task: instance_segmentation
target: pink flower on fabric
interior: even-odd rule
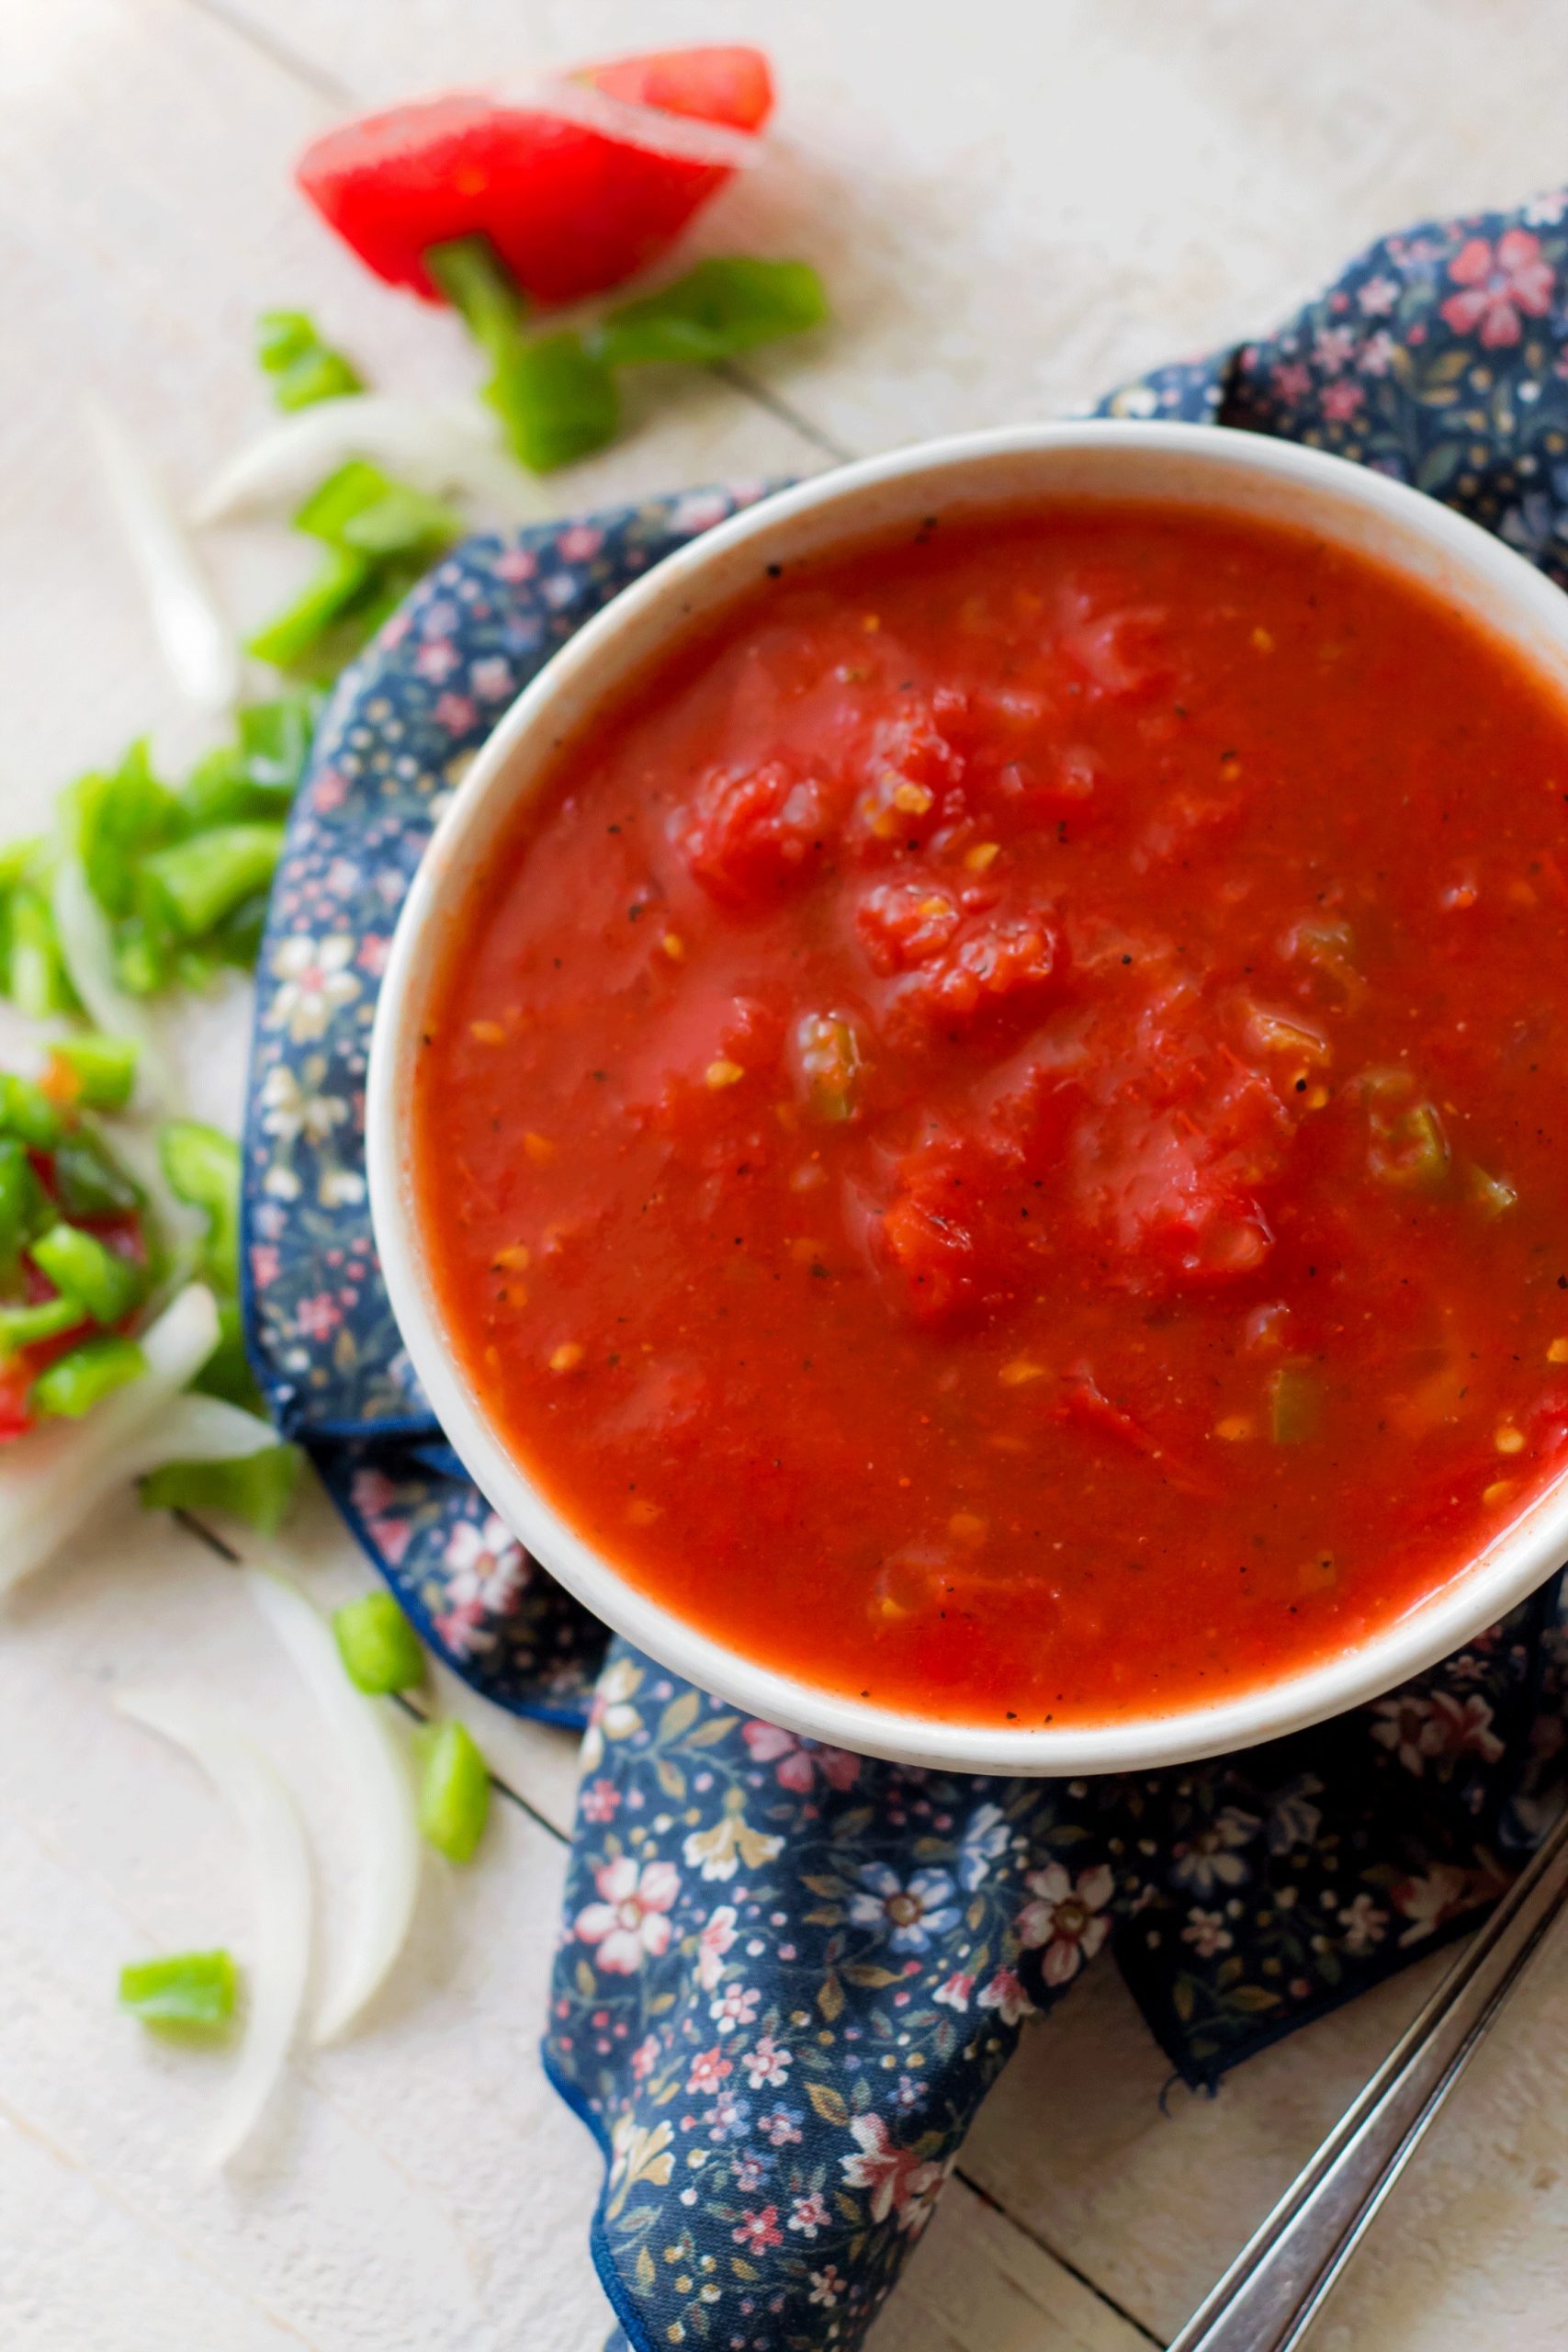
[[[761,2037],[753,2048],[743,2055],[742,2062],[751,2088],[782,2087],[787,2080],[789,2069],[793,2064],[793,2052],[780,2045],[771,2034]]]
[[[1025,1950],[1045,1946],[1042,1971],[1047,1984],[1064,1985],[1103,1944],[1111,1925],[1103,1911],[1112,1895],[1114,1883],[1109,1866],[1101,1864],[1079,1873],[1076,1884],[1062,1863],[1052,1861],[1044,1870],[1030,1874],[1024,1882],[1032,1898],[1021,1912],[1016,1927],[1020,1941]]]
[[[645,1957],[660,1958],[669,1946],[672,1928],[668,1916],[679,1893],[679,1876],[672,1864],[660,1860],[639,1867],[632,1857],[623,1855],[599,1867],[593,1874],[599,1900],[583,1907],[574,1925],[579,1939],[596,1947],[596,1964],[605,1973],[630,1975],[639,1972]]]
[[[692,2060],[687,2085],[688,2093],[716,2094],[724,2080],[733,2070],[731,2062],[716,2047],[700,2053]]]
[[[280,1263],[280,1256],[277,1247],[270,1244],[257,1244],[253,1246],[250,1255],[253,1283],[258,1289],[264,1289],[277,1278]]]
[[[717,1986],[723,1972],[724,1957],[736,1941],[736,1910],[732,1905],[726,1905],[716,1907],[699,1934],[696,1967],[697,1981],[702,1989],[711,1991]]]
[[[849,1752],[807,1741],[777,1726],[753,1720],[743,1725],[742,1736],[754,1761],[761,1763],[776,1762],[776,1778],[780,1785],[803,1794],[810,1791],[818,1770],[833,1789],[843,1791],[853,1785],[860,1772],[861,1759]]]
[[[791,2231],[797,2232],[809,2240],[815,2238],[820,2229],[828,2225],[832,2218],[829,2210],[819,2191],[795,2198],[787,2226]]]
[[[578,1799],[578,1813],[583,1819],[597,1824],[603,1824],[614,1818],[621,1802],[620,1792],[608,1779],[599,1778],[582,1787]]]
[[[444,684],[459,666],[459,658],[451,640],[438,639],[422,645],[414,657],[413,665],[416,674],[432,684]]]
[[[557,544],[559,556],[564,561],[573,563],[589,561],[599,552],[604,541],[603,530],[593,526],[579,524],[570,526],[561,533]]]
[[[1324,414],[1334,421],[1348,422],[1363,406],[1365,399],[1364,387],[1348,378],[1339,379],[1325,387],[1321,396]]]
[[[536,558],[531,551],[521,549],[508,549],[497,558],[493,569],[497,578],[510,583],[520,584],[533,578],[537,571]]]
[[[933,2002],[962,2012],[967,2008],[976,1980],[972,1974],[962,1972],[956,1972],[947,1977],[931,1996]]]
[[[1505,347],[1519,341],[1522,331],[1521,314],[1541,318],[1550,309],[1554,281],[1552,266],[1542,256],[1540,240],[1529,231],[1516,228],[1507,230],[1494,247],[1482,238],[1470,238],[1449,266],[1450,279],[1463,290],[1449,297],[1439,308],[1443,320],[1458,334],[1478,332],[1483,348]]]
[[[1035,2013],[1035,2006],[1015,1971],[1004,1967],[998,1969],[989,1982],[977,1996],[976,2007],[998,2011],[1003,2023],[1009,2026],[1016,2024],[1025,2016]]]
[[[474,726],[478,715],[475,704],[467,696],[452,692],[446,692],[440,695],[434,707],[434,718],[449,732],[455,735],[466,732]]]
[[[935,2161],[917,2159],[912,2151],[896,2144],[882,2116],[873,2112],[852,2118],[849,2129],[857,2144],[857,2153],[839,2158],[847,2186],[869,2188],[871,2218],[879,2222],[895,2213],[899,2228],[918,2232],[930,2218],[931,2203],[945,2175],[945,2167]]]
[[[759,2256],[783,2243],[783,2233],[777,2226],[778,2213],[776,2206],[770,2204],[757,2211],[743,2211],[739,2224],[731,2232],[733,2242],[744,2246],[752,2256]]]
[[[338,1301],[330,1294],[324,1292],[300,1301],[296,1308],[295,1322],[300,1336],[312,1340],[323,1340],[330,1337],[342,1322],[342,1310]]]

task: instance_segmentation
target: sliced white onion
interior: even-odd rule
[[[310,1955],[312,1900],[307,1849],[288,1791],[268,1758],[209,1703],[177,1694],[124,1691],[117,1699],[118,1711],[186,1749],[201,1768],[246,1844],[254,1887],[254,1917],[243,2039],[217,2122],[202,2155],[203,2170],[216,2171],[230,2161],[252,2132],[283,2070],[302,2011]]]
[[[536,484],[506,452],[497,419],[477,400],[425,401],[368,392],[319,401],[270,424],[222,467],[197,501],[193,519],[204,525],[256,514],[292,509],[329,474],[354,458],[370,461],[430,496],[468,495],[506,521],[549,519],[560,511],[559,501]]]
[[[140,1339],[147,1367],[138,1378],[107,1396],[80,1420],[52,1420],[0,1450],[0,1593],[44,1565],[107,1493],[166,1462],[235,1459],[278,1442],[269,1424],[217,1398],[180,1394],[215,1349],[220,1336],[219,1312],[209,1289],[194,1283],[183,1289]]]
[[[114,507],[142,582],[153,627],[171,674],[181,694],[202,709],[227,710],[238,699],[241,673],[239,650],[173,503],[144,455],[118,417],[96,396],[88,395],[85,403],[86,419]]]
[[[653,153],[717,168],[746,169],[758,162],[764,149],[761,138],[737,128],[638,104],[606,94],[586,79],[538,73],[505,76],[499,84],[488,85],[484,95],[502,107],[537,109]]]
[[[138,1047],[135,1106],[166,1119],[177,1114],[179,1088],[160,1025],[147,1009],[120,988],[114,971],[112,945],[107,920],[93,895],[79,857],[63,852],[58,860],[51,897],[58,937],[69,977],[93,1024],[107,1035],[129,1040]]]
[[[273,1571],[252,1567],[244,1571],[252,1597],[291,1657],[325,1721],[344,1768],[355,1816],[353,1826],[362,1872],[355,1917],[333,1977],[319,1996],[311,2037],[317,2046],[340,2037],[354,2023],[389,1975],[406,1941],[417,1897],[421,1853],[410,1774],[385,1702],[358,1690],[347,1676],[328,1623],[297,1586]]]

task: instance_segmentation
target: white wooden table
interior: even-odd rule
[[[330,244],[288,187],[288,161],[310,132],[360,102],[675,40],[752,38],[773,50],[784,96],[775,159],[703,228],[713,246],[806,252],[829,277],[842,325],[817,346],[662,399],[638,433],[566,486],[572,504],[728,474],[803,469],[931,432],[1055,412],[1153,360],[1267,323],[1371,234],[1424,212],[1517,198],[1567,170],[1568,13],[1553,0],[973,0],[960,12],[918,0],[7,0],[0,16],[0,786],[4,831],[22,831],[63,777],[173,713],[89,470],[73,401],[89,382],[114,401],[186,492],[262,415],[248,345],[258,308],[307,303],[386,386],[453,389],[471,366],[450,323],[375,287]],[[481,1863],[461,1878],[430,1869],[413,1951],[357,2041],[299,2063],[253,2155],[220,2185],[193,2186],[187,2157],[216,2086],[214,2063],[153,2047],[114,2010],[121,1958],[243,1934],[244,1889],[209,1801],[187,1766],[108,1712],[117,1680],[213,1682],[305,1777],[329,1771],[306,1708],[226,1570],[190,1533],[123,1508],[100,1518],[69,1560],[24,1592],[0,1625],[0,2341],[6,2352],[593,2351],[608,2316],[585,2249],[598,2161],[540,2075],[535,2048],[572,1802],[568,1741],[476,1709],[505,1788]],[[981,2118],[944,2208],[875,2337],[875,2352],[1128,2352],[1166,2340],[1419,2000],[1431,1962],[1243,2070],[1214,2100],[1160,2095],[1166,2069],[1108,1966],[1033,2033]],[[1560,2347],[1568,2248],[1568,1950],[1559,1943],[1515,2002],[1319,2326],[1324,2352]],[[299,562],[283,534],[218,551],[236,612],[254,618]],[[327,1602],[365,1585],[354,1550],[314,1500],[288,1544]],[[233,1108],[235,1052],[197,1044],[210,1099]]]

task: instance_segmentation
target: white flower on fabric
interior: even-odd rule
[[[453,1527],[443,1555],[449,1575],[448,1597],[457,1606],[476,1604],[491,1613],[502,1613],[513,1603],[529,1580],[532,1563],[499,1517],[492,1513],[479,1526],[465,1519]]]
[[[349,1116],[349,1104],[341,1097],[304,1091],[293,1068],[280,1062],[266,1069],[259,1093],[262,1131],[289,1144],[302,1136],[315,1145],[324,1142]]]
[[[297,1045],[321,1038],[335,1012],[360,995],[360,980],[347,968],[354,959],[355,942],[347,935],[335,935],[318,942],[302,934],[284,939],[273,952],[270,967],[273,977],[281,982],[265,1016],[265,1026],[285,1029]]]
[[[1103,1914],[1115,1888],[1110,1867],[1101,1864],[1079,1873],[1076,1883],[1061,1862],[1053,1861],[1043,1871],[1030,1874],[1024,1883],[1032,1899],[1021,1910],[1016,1926],[1020,1942],[1025,1950],[1045,1947],[1042,1971],[1047,1984],[1064,1985],[1100,1950],[1109,1931],[1110,1921]]]

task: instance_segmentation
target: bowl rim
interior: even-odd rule
[[[594,1614],[663,1666],[755,1717],[852,1752],[945,1770],[1045,1777],[1148,1770],[1235,1750],[1287,1735],[1392,1690],[1502,1616],[1568,1557],[1568,1476],[1559,1480],[1435,1594],[1329,1657],[1205,1705],[1047,1727],[956,1723],[855,1698],[781,1673],[705,1633],[640,1589],[571,1525],[509,1451],[457,1363],[423,1270],[405,1120],[422,992],[442,960],[432,945],[467,846],[492,822],[521,755],[559,720],[559,707],[603,664],[608,684],[619,684],[615,650],[668,605],[671,640],[684,623],[683,594],[738,550],[758,548],[808,517],[871,489],[931,480],[952,497],[965,469],[1000,459],[1118,449],[1198,462],[1213,475],[1213,506],[1225,506],[1225,483],[1268,476],[1385,522],[1506,605],[1503,640],[1556,655],[1568,683],[1568,598],[1501,538],[1396,480],[1319,449],[1219,425],[1092,419],[949,435],[829,470],[751,504],[671,553],[616,595],[553,654],[501,718],[457,786],[418,869],[397,923],[373,1023],[367,1086],[367,1167],[373,1228],[395,1319],[427,1399],[459,1459],[497,1514],[536,1558]],[[539,771],[560,737],[538,746]]]

